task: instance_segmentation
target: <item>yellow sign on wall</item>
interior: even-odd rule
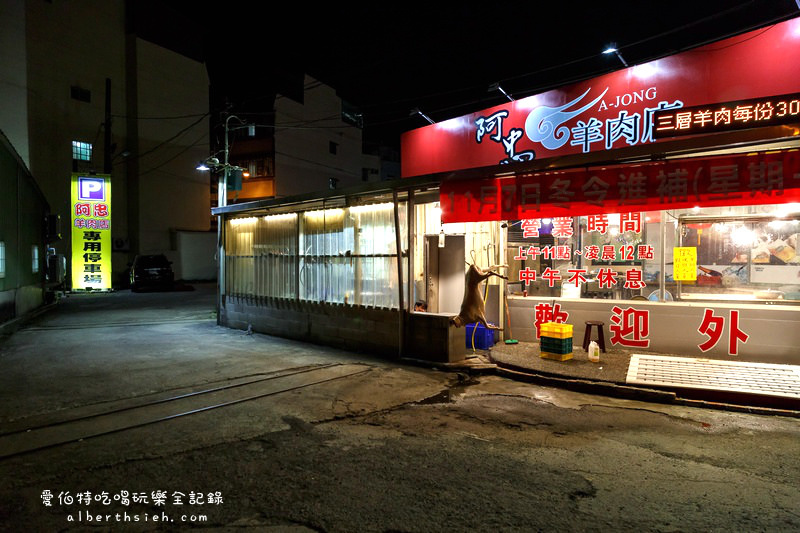
[[[111,278],[111,254],[112,250],[111,229],[111,183],[109,175],[88,175],[72,174],[71,192],[72,290],[108,290],[112,289]]]
[[[673,279],[676,281],[693,281],[697,279],[697,247],[673,247]]]

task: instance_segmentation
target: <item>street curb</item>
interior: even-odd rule
[[[699,408],[712,409],[763,415],[800,418],[800,410],[771,407],[716,401],[704,399],[681,397],[674,391],[627,385],[611,382],[568,377],[545,372],[533,371],[504,363],[472,364],[465,362],[444,363],[405,357],[399,361],[412,365],[444,371],[464,373],[468,375],[495,375],[510,379],[584,393],[631,400]],[[704,391],[688,391],[699,394]]]
[[[47,304],[45,304],[23,315],[0,324],[0,335],[11,335],[21,328],[24,324],[40,315],[53,309],[58,305],[58,301]]]
[[[535,373],[516,370],[498,365],[496,371],[497,375],[512,379],[570,390],[579,392],[633,400],[676,405],[699,408],[712,409],[753,414],[800,418],[800,411],[796,410],[746,405],[680,397],[674,392],[670,391],[637,387],[612,383],[561,377],[548,374]]]
[[[523,372],[501,366],[497,366],[496,375],[517,380],[555,387],[590,394],[598,394],[618,398],[645,401],[656,403],[668,403],[672,404],[676,402],[677,396],[674,392],[620,385],[608,382],[600,382],[573,378],[559,377],[546,374]]]
[[[710,409],[715,409],[753,414],[775,416],[783,416],[795,418],[800,418],[800,411],[794,410],[764,407],[751,406],[701,400],[697,400],[680,398],[676,398],[676,405],[681,405],[691,407],[696,407]]]
[[[469,375],[486,375],[495,374],[498,368],[496,364],[492,363],[479,363],[473,364],[466,362],[461,362],[449,363],[432,361],[405,357],[400,357],[399,362],[427,368],[431,368],[445,371],[465,373]]]

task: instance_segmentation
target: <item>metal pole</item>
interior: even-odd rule
[[[667,229],[666,222],[666,211],[662,211],[661,213],[659,225],[659,236],[661,256],[660,258],[659,289],[659,302],[664,302],[666,298],[666,293],[665,282],[666,278],[665,274],[666,266],[666,233]]]
[[[677,221],[677,228],[679,241],[678,246],[683,247],[684,236],[683,233],[684,226],[681,221],[680,216]],[[682,281],[676,279],[676,291],[675,300],[681,300],[682,285]],[[675,271],[674,250],[673,253],[673,278],[674,280]]]
[[[111,79],[106,77],[105,84],[105,105],[104,128],[104,174],[111,174],[112,170],[112,152],[111,115]]]
[[[302,212],[297,212],[295,235],[296,250],[295,255],[295,301],[299,303],[300,297],[300,292],[301,270],[300,264],[301,258],[301,250],[303,250],[303,257],[304,255],[304,251],[301,247],[302,243],[301,238],[301,222]],[[302,257],[305,266],[306,258]]]
[[[414,244],[415,224],[415,216],[414,189],[408,190],[407,209],[407,228],[408,232],[407,241],[408,247],[407,265],[407,278],[406,282],[407,288],[407,297],[406,308],[410,311],[414,309],[413,305],[419,297],[415,292],[415,276],[414,263],[415,257],[414,252],[415,248]]]
[[[224,161],[223,184],[226,186],[223,190],[222,202],[221,202],[220,206],[227,206],[227,181],[229,162],[229,129],[228,124],[229,120],[234,116],[232,115],[227,116],[225,121],[224,140]]]
[[[224,227],[224,214],[218,215],[218,290],[217,313],[217,324],[222,325],[222,315],[224,307],[225,281],[225,249],[224,240],[225,236]],[[228,122],[233,115],[228,115],[225,120],[224,143],[224,164],[222,173],[218,173],[218,207],[223,207],[227,205],[227,183],[229,151]]]
[[[404,305],[404,291],[402,263],[403,259],[402,254],[402,247],[399,222],[399,211],[397,190],[393,191],[394,216],[395,238],[397,258],[398,290],[399,303],[398,301],[398,356],[402,358],[404,350],[404,316],[405,312]]]

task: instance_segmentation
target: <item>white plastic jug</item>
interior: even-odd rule
[[[590,341],[587,352],[588,354],[588,360],[592,362],[599,362],[600,360],[599,351],[599,347],[596,341]]]

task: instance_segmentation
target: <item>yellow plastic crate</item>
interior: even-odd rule
[[[560,339],[573,338],[573,326],[570,324],[566,324],[551,322],[540,324],[540,337],[546,337]]]
[[[545,352],[540,352],[540,357],[559,361],[563,361],[567,360],[572,359],[574,353],[570,352],[566,354],[556,354]]]

